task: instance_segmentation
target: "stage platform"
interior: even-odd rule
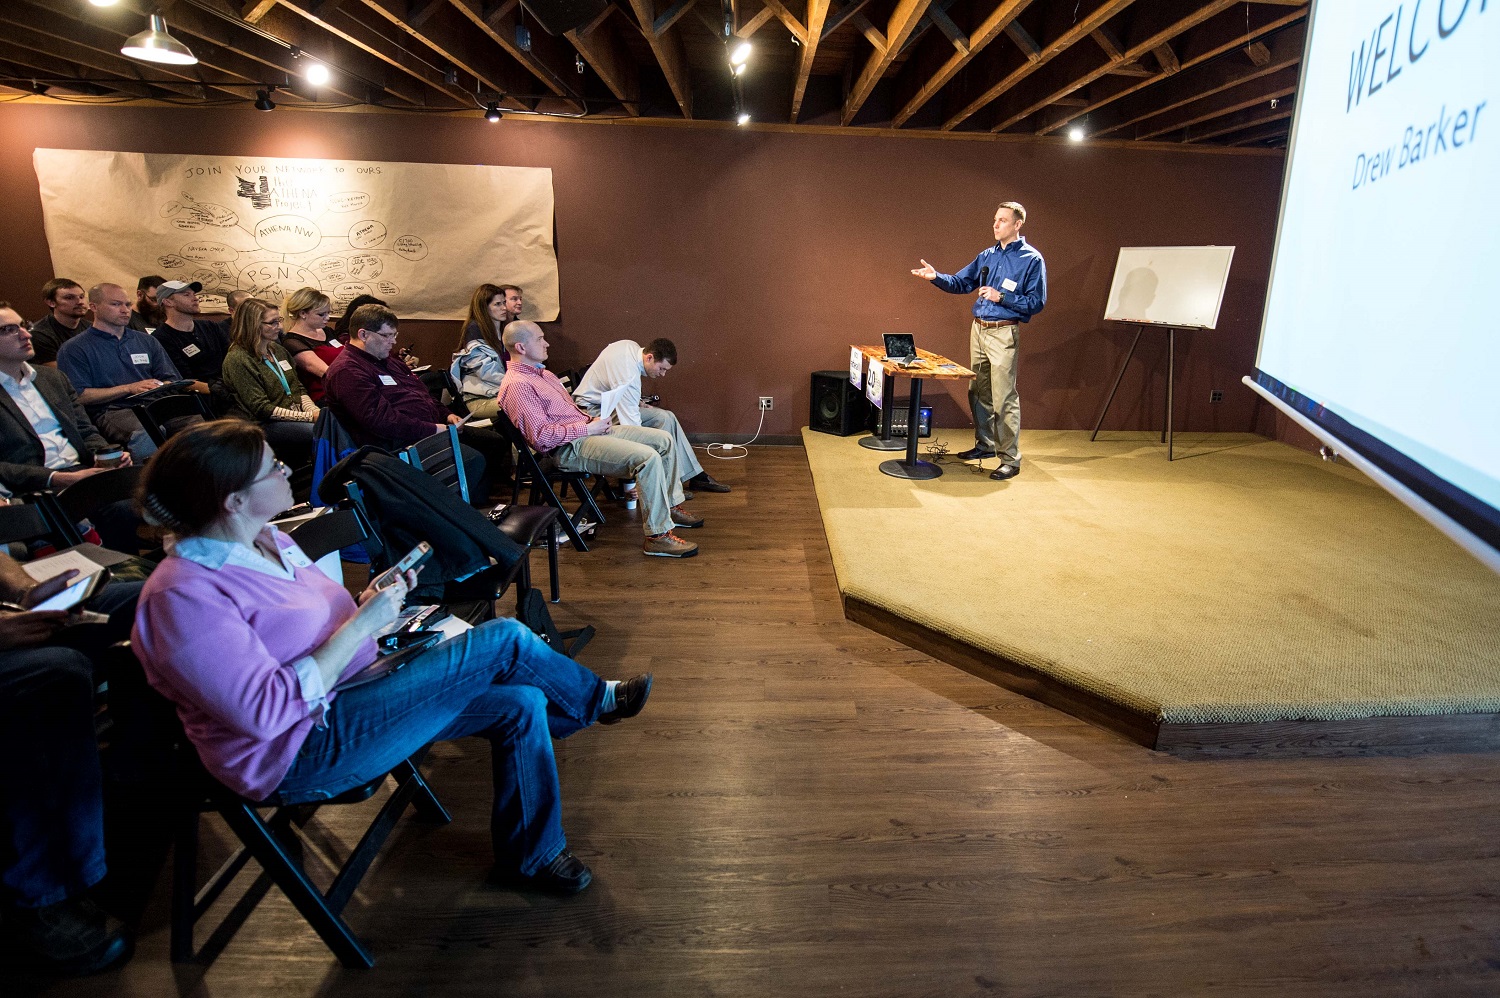
[[[1154,434],[1115,432],[1091,444],[1085,431],[1023,431],[1023,475],[1001,484],[948,457],[927,457],[945,467],[944,477],[924,483],[893,479],[876,470],[884,455],[845,438],[804,430],[803,435],[847,617],[1002,685],[1161,750],[1236,754],[1390,751],[1485,751],[1500,746],[1500,579],[1353,469],[1254,435],[1179,433],[1173,463]],[[954,453],[973,444],[969,431],[938,431],[922,450],[938,443]]]

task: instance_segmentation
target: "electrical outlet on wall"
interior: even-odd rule
[[[773,409],[773,397],[763,396],[759,398],[759,409],[763,411],[768,411]]]
[[[1210,393],[1210,403],[1213,404],[1221,403],[1223,400],[1223,391],[1218,389],[1212,389]]]

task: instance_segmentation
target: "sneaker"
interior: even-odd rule
[[[1002,481],[1008,480],[1017,476],[1020,472],[1020,468],[1018,464],[1005,463],[990,474],[989,478],[993,480]]]
[[[99,973],[124,962],[131,954],[131,944],[123,926],[86,899],[70,899],[40,908],[13,910],[6,918],[6,947],[18,963],[54,974],[77,976]]]
[[[684,541],[669,532],[664,534],[646,537],[643,546],[643,553],[649,556],[683,558],[695,556],[698,552],[698,546],[694,543]]]
[[[690,529],[702,527],[705,522],[704,518],[696,516],[686,510],[681,505],[671,508],[670,514],[673,522],[678,527]]]

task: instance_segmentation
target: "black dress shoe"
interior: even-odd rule
[[[615,706],[613,710],[600,715],[597,720],[603,724],[612,724],[637,715],[641,712],[651,691],[653,677],[651,673],[645,673],[619,684],[615,689]]]
[[[731,487],[715,480],[706,472],[702,472],[684,483],[684,487],[697,491],[712,493],[731,493]]]
[[[981,460],[996,457],[995,452],[976,444],[975,446],[965,451],[959,452],[952,456],[958,459],[964,461],[975,460]]]
[[[1002,465],[988,477],[993,480],[1004,481],[1016,477],[1020,472],[1020,468],[1018,464],[1011,464],[1007,463]]]
[[[71,899],[35,909],[18,909],[6,917],[6,948],[18,964],[52,974],[79,976],[100,973],[124,962],[132,954],[131,942],[123,926],[86,899]]]
[[[562,895],[575,895],[586,889],[592,883],[592,874],[588,867],[568,850],[564,849],[548,864],[529,876],[516,872],[501,874],[496,879],[504,885],[528,891]]]

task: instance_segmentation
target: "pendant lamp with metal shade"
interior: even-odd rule
[[[188,47],[169,33],[164,18],[158,14],[153,14],[149,16],[148,28],[127,39],[120,51],[125,56],[147,62],[175,65],[193,65],[199,62]]]

